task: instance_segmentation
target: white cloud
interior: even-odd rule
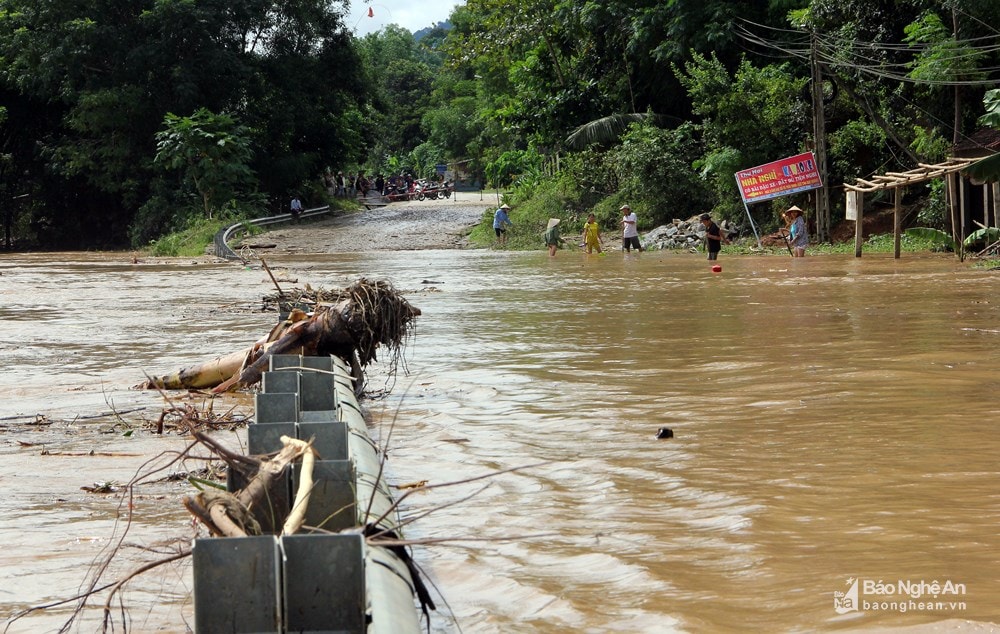
[[[355,34],[359,37],[379,30],[391,24],[395,24],[410,31],[415,32],[439,22],[447,21],[453,9],[465,1],[446,0],[355,0],[351,5],[351,10],[345,20],[348,27],[354,30]],[[369,17],[369,7],[374,15]]]

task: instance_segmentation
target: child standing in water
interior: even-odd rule
[[[583,229],[583,242],[586,248],[586,253],[591,254],[595,247],[599,255],[602,253],[600,230],[595,218],[595,214],[590,213]]]

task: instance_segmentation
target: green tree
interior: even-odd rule
[[[919,155],[917,150],[940,147],[930,139],[935,136],[956,141],[976,124],[970,110],[961,104],[970,97],[978,99],[983,91],[980,68],[994,67],[1000,59],[990,39],[996,36],[994,25],[1000,17],[1000,6],[987,0],[964,0],[946,3],[916,1],[904,3],[860,0],[814,0],[798,22],[817,35],[819,55],[827,73],[832,74],[866,118],[883,129],[887,139],[906,155],[907,168],[929,157]],[[898,159],[890,157],[890,163],[899,163]]]
[[[540,173],[544,157],[532,150],[510,150],[501,154],[494,160],[485,165],[485,174],[488,182],[493,186],[499,188],[505,188],[511,186],[518,178],[529,175],[535,178]]]
[[[463,158],[468,155],[469,147],[480,131],[478,120],[479,100],[477,96],[477,83],[473,80],[463,79],[453,72],[441,71],[436,81],[431,103],[437,104],[424,113],[421,124],[428,141],[444,149],[451,158]]]
[[[742,211],[734,174],[737,170],[765,163],[801,151],[807,141],[809,128],[809,108],[802,98],[807,79],[795,76],[788,65],[770,65],[758,68],[745,58],[731,75],[717,58],[696,55],[678,75],[692,102],[692,109],[699,118],[705,150],[698,166],[711,183],[716,197],[714,208],[726,217],[735,219]]]
[[[964,90],[960,84],[965,82],[986,79],[986,74],[978,68],[985,56],[969,43],[962,43],[944,24],[938,14],[926,10],[919,18],[904,28],[904,41],[919,51],[912,62],[908,77],[915,80],[914,92],[923,104],[949,97],[953,99],[954,109],[952,140],[955,144],[959,141],[963,126],[962,106]],[[939,108],[944,109],[947,104],[941,104]]]
[[[703,153],[694,124],[686,124],[674,130],[659,129],[648,122],[632,123],[618,147],[608,153],[606,163],[615,173],[620,184],[619,197],[630,202],[633,207],[643,210],[644,220],[653,224],[668,222],[674,218],[686,218],[706,210],[706,202],[710,199],[706,184],[692,167],[692,163]]]
[[[445,162],[446,159],[444,150],[438,146],[429,142],[425,142],[416,147],[410,154],[414,176],[421,178],[433,178],[436,174],[436,168],[437,164]]]
[[[248,164],[251,158],[251,153],[247,130],[228,114],[215,114],[202,107],[187,118],[169,112],[164,119],[165,129],[156,134],[157,146],[155,162],[169,169],[181,170],[191,180],[201,197],[205,215],[208,219],[226,202],[238,196],[241,191],[252,186],[255,180]]]
[[[343,28],[342,9],[323,0],[97,0],[83,4],[72,0],[0,0],[0,88],[30,102],[46,116],[38,119],[33,156],[16,156],[18,163],[37,159],[44,169],[30,169],[48,225],[71,235],[73,225],[101,227],[101,235],[123,241],[137,212],[161,186],[159,172],[154,167],[155,137],[167,112],[193,112],[203,107],[213,112],[231,112],[247,125],[256,152],[254,165],[264,189],[276,203],[291,189],[313,180],[324,167],[346,161],[358,153],[365,90],[349,33]],[[148,226],[165,226],[170,223],[155,221]]]
[[[441,65],[441,55],[420,45],[409,31],[393,24],[375,33],[368,34],[357,43],[367,82],[373,89],[366,113],[367,123],[365,133],[368,146],[366,162],[370,170],[374,170],[391,154],[408,154],[427,138],[421,123],[430,106],[434,77]]]

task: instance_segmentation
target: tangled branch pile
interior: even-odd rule
[[[394,356],[398,355],[403,347],[410,322],[419,312],[397,293],[390,283],[383,281],[370,282],[362,278],[359,282],[344,290],[342,302],[346,301],[346,309],[341,314],[354,341],[354,345],[362,366],[366,366],[376,358],[377,348],[381,345],[385,346]]]
[[[325,305],[331,305],[337,303],[346,297],[347,289],[328,290],[320,289],[315,289],[307,283],[304,288],[292,288],[267,295],[262,298],[262,307],[263,311],[288,312],[293,308],[297,307],[301,309],[320,309]]]
[[[333,304],[317,303],[315,312],[310,317],[300,310],[294,310],[288,318],[250,348],[165,376],[151,378],[137,387],[141,389],[188,389],[211,388],[217,393],[257,383],[268,366],[270,357],[277,354],[299,354],[307,356],[337,355],[357,366],[356,373],[376,359],[379,345],[387,346],[393,356],[393,367],[400,357],[413,319],[421,314],[419,309],[413,306],[387,281],[370,281],[362,277],[358,282],[336,294],[336,300]]]

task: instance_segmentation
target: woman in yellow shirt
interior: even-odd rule
[[[595,219],[595,214],[590,213],[583,229],[583,241],[588,254],[592,253],[593,249],[596,248],[598,253],[602,254],[601,237],[599,227]]]

